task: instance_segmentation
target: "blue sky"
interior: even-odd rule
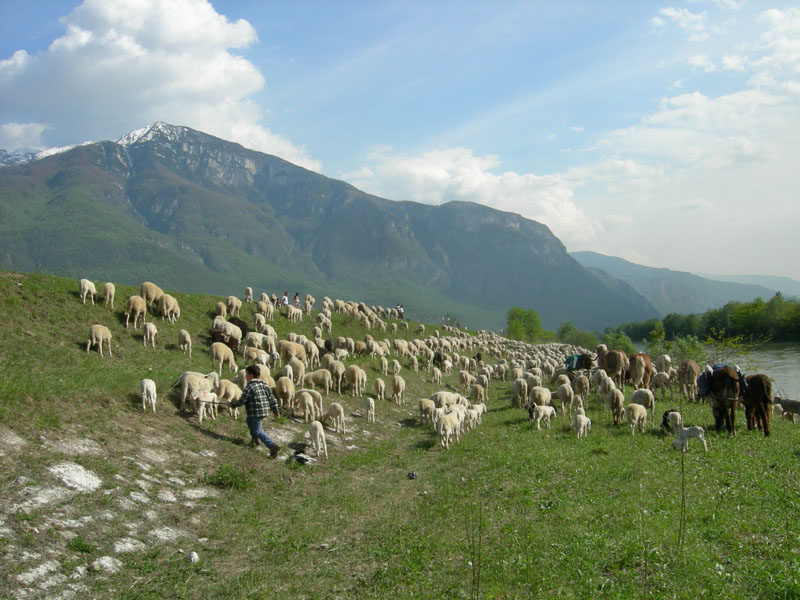
[[[475,201],[543,222],[572,250],[592,250],[649,265],[696,272],[775,274],[800,278],[798,227],[800,216],[800,5],[790,3],[728,0],[669,2],[327,2],[99,0],[0,2],[0,148],[44,148],[112,138],[158,120],[193,127],[284,158],[388,198],[437,204],[451,200]]]

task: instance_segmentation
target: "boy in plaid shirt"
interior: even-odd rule
[[[249,365],[244,372],[247,384],[242,394],[238,400],[226,403],[232,408],[244,405],[247,413],[246,422],[250,431],[252,442],[256,447],[260,439],[270,451],[270,457],[274,458],[282,448],[265,434],[261,426],[262,419],[272,412],[275,417],[279,416],[277,401],[270,387],[263,381],[259,379],[260,372],[255,365]]]

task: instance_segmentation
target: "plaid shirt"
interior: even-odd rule
[[[244,405],[247,413],[247,417],[266,417],[271,412],[278,416],[278,406],[277,401],[270,387],[262,380],[253,379],[248,383],[239,399],[231,403],[231,407],[238,407]]]

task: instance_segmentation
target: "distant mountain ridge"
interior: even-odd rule
[[[731,282],[743,284],[758,285],[765,287],[772,290],[779,291],[786,296],[800,297],[800,281],[795,280],[788,277],[780,276],[771,276],[750,274],[740,275],[720,275],[716,274],[696,273],[700,276],[710,280]]]
[[[730,301],[748,302],[760,297],[766,300],[775,295],[775,290],[759,285],[711,280],[691,273],[643,266],[618,258],[587,251],[569,253],[586,268],[602,270],[612,276],[628,283],[654,306],[662,317],[670,313],[687,314],[698,314],[712,308],[718,308]]]
[[[448,314],[473,327],[503,328],[507,309],[514,305],[536,309],[548,329],[568,319],[580,328],[593,329],[654,316],[657,310],[625,282],[610,282],[587,271],[568,255],[563,245],[544,224],[473,203],[453,202],[438,206],[382,199],[275,157],[184,127],[158,123],[110,141],[82,145],[41,159],[0,169],[0,268],[112,280],[134,284],[149,278],[167,289],[241,295],[245,285],[269,292],[295,291],[357,299],[373,304],[404,303],[408,316],[435,322]]]

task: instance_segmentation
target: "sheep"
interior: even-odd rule
[[[682,415],[677,411],[673,409],[663,413],[661,426],[661,430],[665,433],[670,433],[677,434],[683,428]]]
[[[666,354],[662,354],[655,359],[654,364],[656,371],[660,373],[669,373],[671,368],[672,362],[671,357]]]
[[[372,397],[367,397],[366,400],[365,405],[367,416],[367,421],[375,423],[376,422],[375,405],[375,401]]]
[[[235,358],[232,350],[226,345],[220,342],[215,342],[210,346],[210,351],[212,362],[212,368],[216,371],[217,367],[221,378],[223,366],[226,364],[231,372],[235,372],[237,369]]]
[[[688,449],[688,442],[690,438],[698,439],[702,444],[705,451],[709,451],[707,445],[704,435],[704,428],[697,426],[692,427],[683,427],[677,434],[676,438],[672,443],[673,448],[685,453]]]
[[[433,393],[429,398],[439,408],[444,408],[448,406],[457,404],[461,402],[462,396],[456,392],[453,392],[445,390],[441,390]]]
[[[402,368],[398,360],[394,359],[393,359],[391,363],[392,371],[394,375],[398,375],[401,371]]]
[[[171,323],[175,323],[180,316],[180,308],[177,299],[170,295],[165,293],[159,298],[159,307],[162,319],[166,318]]]
[[[581,411],[576,413],[573,418],[572,425],[572,429],[577,433],[577,439],[586,439],[588,431],[591,426],[591,420],[583,414],[582,408]]]
[[[180,410],[184,412],[185,408],[186,400],[193,397],[196,392],[204,389],[210,391],[219,388],[220,378],[216,372],[211,372],[205,375],[195,372],[188,371],[183,373],[173,387],[181,384]]]
[[[442,385],[442,374],[439,368],[435,367],[434,366],[431,372],[432,374],[431,382],[437,385]]]
[[[331,419],[334,430],[338,433],[340,426],[342,430],[342,433],[346,433],[343,408],[340,403],[331,403],[326,413],[320,418],[320,422],[324,423],[326,420]]]
[[[288,321],[293,322],[303,322],[303,311],[300,309],[290,305],[286,305],[286,317]]]
[[[227,316],[227,307],[224,302],[218,301],[215,305],[215,315],[222,318],[224,320]]]
[[[576,410],[585,408],[582,396],[579,394],[575,394],[570,405],[570,414],[574,414]]]
[[[218,388],[218,399],[220,403],[238,401],[243,391],[235,382],[228,380],[220,380]],[[240,409],[228,407],[229,415],[238,420],[239,410]]]
[[[321,453],[326,460],[328,457],[326,439],[324,429],[322,423],[319,421],[315,420],[311,422],[309,429],[309,433],[313,448],[317,457],[320,457]]]
[[[574,379],[574,390],[575,394],[579,395],[587,399],[590,391],[590,383],[588,377],[585,375],[580,375]]]
[[[342,382],[344,379],[346,369],[344,364],[339,361],[334,360],[329,367],[329,371],[330,371],[337,389],[337,393],[341,396],[341,390]]]
[[[226,302],[228,310],[233,318],[234,316],[239,317],[242,304],[241,300],[237,297],[231,295],[226,298]]]
[[[640,432],[644,432],[646,424],[647,414],[646,408],[642,405],[634,403],[630,403],[625,407],[624,412],[626,418],[630,424],[631,434],[635,435],[635,430],[638,424]]]
[[[385,384],[384,380],[380,378],[376,378],[373,384],[373,388],[378,400],[383,401],[385,400]]]
[[[530,389],[528,394],[529,402],[540,406],[551,405],[551,393],[549,389],[541,386],[537,386]]]
[[[461,386],[465,391],[470,389],[475,382],[475,377],[470,374],[467,370],[460,370],[458,374],[459,376],[459,382]]]
[[[352,391],[353,398],[358,397],[363,397],[363,388],[366,384],[366,373],[361,368],[356,365],[350,365],[346,367],[345,375],[346,380]]]
[[[263,333],[266,327],[266,323],[264,315],[260,313],[254,313],[253,317],[254,321],[254,331]]]
[[[433,401],[426,399],[420,399],[418,403],[420,425],[427,420],[433,422],[433,412],[436,407]]]
[[[289,409],[293,408],[297,394],[296,393],[296,387],[291,377],[281,376],[276,380],[274,388],[274,394],[278,402],[281,407]]]
[[[144,323],[143,328],[143,345],[146,347],[149,341],[154,349],[155,347],[155,343],[158,333],[157,329],[154,323],[150,322],[151,323]]]
[[[253,287],[247,286],[245,290],[245,297],[244,301],[249,303],[253,303],[253,292],[252,288]]]
[[[107,344],[109,356],[113,356],[111,349],[111,343],[112,335],[109,329],[105,326],[96,323],[90,326],[89,337],[86,348],[86,352],[88,353],[90,348],[96,345],[102,358],[103,355],[103,342]]]
[[[392,379],[392,389],[393,391],[392,398],[396,405],[405,405],[405,381],[402,376],[398,375],[394,375]]]
[[[126,310],[124,314],[126,319],[125,325],[126,329],[128,328],[129,320],[132,315],[134,319],[134,329],[138,328],[137,327],[139,317],[141,317],[143,322],[146,322],[146,312],[147,304],[143,297],[137,295],[133,295],[128,298],[126,305]]]
[[[623,414],[624,406],[624,393],[620,390],[615,388],[608,393],[607,400],[612,413],[613,421],[614,426],[620,423]]]
[[[281,340],[278,342],[277,349],[283,362],[288,362],[292,357],[296,357],[305,364],[307,361],[307,357],[305,349],[302,344],[301,344],[287,340]]]
[[[178,333],[178,345],[185,355],[188,349],[188,357],[191,359],[192,347],[192,341],[190,333],[186,329],[181,329]]]
[[[261,364],[266,366],[269,360],[269,354],[260,348],[246,347],[243,352],[243,357],[245,360],[245,365],[251,364]]]
[[[671,379],[668,372],[657,372],[652,378],[650,382],[650,388],[654,393],[661,389],[662,401],[666,401],[666,393],[669,389],[671,399],[673,394],[671,384]]]
[[[654,395],[652,391],[646,388],[642,388],[633,392],[630,399],[631,402],[644,406],[646,409],[650,410],[653,415],[653,421],[655,418],[655,404]]]
[[[437,425],[437,432],[439,435],[442,446],[447,450],[454,434],[458,444],[459,440],[459,433],[461,426],[459,415],[455,410],[454,412],[446,413],[439,418]]]
[[[114,305],[115,289],[115,285],[111,282],[106,282],[104,285],[104,306],[110,307],[113,311]]]
[[[152,308],[164,293],[162,289],[154,283],[146,281],[141,284],[140,294],[148,306],[149,304]]]
[[[556,417],[556,411],[554,407],[550,406],[545,406],[533,405],[533,411],[529,413],[529,421],[536,421],[537,430],[541,430],[540,424],[542,420],[544,420],[548,429],[550,429],[550,419]]]
[[[306,387],[322,386],[326,398],[329,394],[330,388],[332,384],[332,374],[326,369],[321,369],[303,374],[302,385]]]
[[[475,380],[476,384],[480,385],[484,388],[487,401],[489,398],[488,394],[489,392],[489,377],[484,374],[479,374]]]
[[[513,393],[511,401],[511,407],[522,407],[528,394],[528,385],[524,378],[518,378],[513,381],[512,387]]]
[[[203,419],[207,413],[212,419],[216,420],[216,415],[217,395],[214,393],[207,390],[199,390],[192,395],[192,399],[195,404],[199,422],[202,423]]]
[[[150,404],[153,413],[156,413],[156,406],[157,394],[155,382],[151,379],[146,378],[141,380],[141,387],[142,407],[143,411],[146,411],[146,404]]]
[[[83,304],[85,304],[86,298],[88,296],[93,306],[95,303],[95,297],[97,293],[95,286],[93,282],[87,279],[80,279],[78,283],[79,283],[79,293]]]
[[[569,383],[560,384],[554,395],[559,399],[561,406],[561,410],[562,416],[567,416],[568,410],[570,410],[574,395],[572,387]]]

